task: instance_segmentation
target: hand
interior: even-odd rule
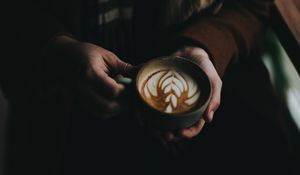
[[[133,70],[133,66],[120,60],[116,55],[109,51],[96,45],[89,43],[83,43],[66,36],[59,36],[52,40],[48,48],[47,53],[52,56],[48,60],[47,68],[48,66],[53,70],[58,72],[58,78],[64,77],[62,81],[67,82],[71,80],[75,86],[71,87],[73,90],[76,89],[75,95],[79,97],[78,99],[92,112],[105,118],[114,113],[120,108],[120,104],[116,99],[124,89],[124,85],[117,83],[114,79],[114,77],[120,74],[125,76]],[[52,60],[58,60],[56,61],[50,61]]]
[[[211,83],[212,91],[212,95],[206,111],[204,115],[197,123],[190,127],[181,129],[177,132],[165,132],[164,134],[164,138],[169,141],[172,140],[182,138],[190,138],[194,137],[199,134],[206,122],[211,122],[213,118],[214,113],[218,108],[220,104],[222,82],[214,66],[210,60],[208,55],[203,49],[196,47],[186,47],[174,53],[174,55],[188,58],[192,60],[207,74],[209,79]]]

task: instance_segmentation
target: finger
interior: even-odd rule
[[[124,88],[124,85],[115,81],[112,77],[113,77],[119,74],[125,75],[129,73],[134,67],[132,65],[121,60],[113,53],[108,51],[107,50],[103,56],[102,54],[102,58],[107,67],[105,66],[101,69],[98,67],[94,68],[98,81],[99,85],[106,95],[112,97],[117,97]],[[103,64],[102,62],[99,64]],[[100,59],[95,59],[98,60]]]
[[[91,87],[87,86],[88,87],[83,87],[80,89],[80,93],[82,98],[79,99],[80,101],[83,105],[85,107],[93,114],[98,117],[100,117],[104,119],[109,118],[116,115],[121,112],[122,108],[120,104],[116,101],[112,100],[110,100],[100,95]]]
[[[221,100],[221,92],[222,84],[221,80],[217,79],[211,81],[212,91],[212,95],[205,114],[204,116],[204,120],[205,118],[206,122],[211,122],[213,118],[214,112],[219,108]]]
[[[195,125],[189,128],[182,129],[180,132],[180,136],[184,138],[190,138],[194,137],[199,134],[203,127],[205,123],[205,120],[201,118]]]
[[[206,122],[211,122],[213,118],[214,113],[218,108],[220,104],[221,100],[221,96],[222,82],[220,78],[211,61],[207,58],[199,57],[196,61],[197,63],[207,75],[211,83],[211,89],[212,93],[211,94],[211,98],[206,111],[204,118]]]
[[[105,96],[114,98],[118,96],[124,89],[125,88],[124,85],[118,83],[106,73],[105,72],[101,70],[101,71],[96,72],[97,76],[96,80],[97,84],[97,87],[100,89],[98,90],[103,92],[101,93],[105,95]]]
[[[199,48],[189,47],[185,47],[185,48],[176,52],[175,53],[192,59],[207,75],[210,81],[211,85],[211,98],[204,116],[203,117],[206,121],[207,122],[211,122],[213,118],[214,113],[218,108],[220,104],[221,98],[221,94],[222,82],[213,64],[210,60],[208,54],[203,49]]]

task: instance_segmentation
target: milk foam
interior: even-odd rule
[[[187,110],[196,104],[200,96],[200,90],[196,81],[192,77],[185,73],[177,71],[173,69],[166,70],[161,70],[154,73],[151,77],[147,79],[147,81],[144,85],[143,89],[144,93],[143,93],[147,101],[151,103],[154,108],[159,108],[167,113],[173,113],[179,110]],[[180,111],[183,112],[185,111]]]

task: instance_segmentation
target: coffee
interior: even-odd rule
[[[138,99],[141,119],[149,126],[152,126],[159,129],[168,130],[175,130],[192,126],[194,124],[202,117],[209,103],[211,94],[211,89],[210,82],[207,75],[205,73],[196,63],[186,58],[175,56],[168,56],[164,57],[153,58],[142,66],[137,75],[135,81],[135,89],[139,98]]]
[[[165,68],[163,69],[159,69],[152,72],[144,81],[140,90],[141,95],[146,102],[147,103],[154,108],[162,112],[169,113],[182,113],[191,110],[198,102],[200,95],[200,89],[196,80],[194,79],[188,74],[181,70],[173,68]]]

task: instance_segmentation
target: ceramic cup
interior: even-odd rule
[[[175,56],[169,56],[165,57],[161,57],[152,59],[141,67],[136,76],[134,82],[134,90],[137,96],[137,102],[135,105],[138,110],[139,108],[142,119],[150,125],[159,129],[168,130],[174,130],[191,126],[197,122],[201,118],[207,107],[211,96],[211,86],[208,77],[200,67],[190,60],[186,58]]]

